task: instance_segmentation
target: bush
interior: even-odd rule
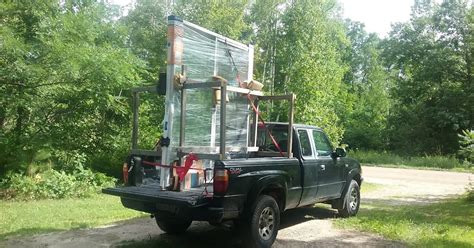
[[[79,166],[71,173],[50,169],[32,176],[27,176],[20,173],[13,174],[9,176],[0,183],[3,189],[3,198],[8,199],[13,198],[22,200],[43,199],[56,199],[72,197],[87,197],[99,192],[101,188],[114,186],[116,179],[109,177],[102,173],[95,173],[88,169]]]
[[[361,163],[368,163],[387,164],[391,164],[400,165],[404,163],[404,159],[400,156],[395,154],[384,151],[382,152],[374,151],[352,150],[349,153],[350,156],[356,159]]]
[[[364,163],[386,165],[402,165],[416,167],[421,167],[440,168],[444,169],[461,168],[465,168],[469,169],[470,167],[465,164],[461,163],[458,159],[450,156],[432,155],[428,155],[416,157],[403,157],[399,155],[385,151],[381,152],[373,151],[367,151],[358,150],[354,151],[350,151],[348,155],[358,160],[359,162]]]
[[[430,167],[448,169],[464,167],[463,166],[457,159],[453,157],[436,155],[431,156],[429,155],[425,155],[427,156],[419,157],[413,157],[408,160],[407,165],[417,167]]]
[[[474,130],[463,130],[461,135],[460,133],[458,136],[459,138],[460,148],[458,152],[459,155],[469,167],[470,166],[474,163]]]

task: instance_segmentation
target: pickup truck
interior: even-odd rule
[[[231,220],[248,236],[244,239],[248,246],[257,247],[271,247],[277,236],[280,220],[280,214],[286,210],[319,203],[329,203],[343,217],[349,217],[357,214],[360,202],[360,188],[363,180],[360,165],[356,160],[347,158],[344,150],[340,148],[334,149],[322,129],[313,126],[297,124],[293,124],[293,158],[274,156],[278,150],[285,152],[287,147],[288,123],[269,123],[259,126],[257,136],[259,151],[249,154],[245,157],[217,160],[214,166],[212,183],[202,187],[180,192],[162,189],[156,184],[147,184],[131,183],[137,185],[103,189],[103,193],[119,196],[125,207],[149,213],[155,218],[158,226],[167,233],[176,234],[185,232],[193,221],[205,221],[216,224]],[[135,171],[139,171],[147,157],[131,155],[129,162],[133,164]],[[131,173],[134,177],[146,175],[146,173]],[[269,133],[273,136],[275,141],[271,141]],[[143,182],[142,177],[137,180]]]

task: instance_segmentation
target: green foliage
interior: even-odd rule
[[[101,173],[95,173],[88,169],[84,169],[81,165],[76,167],[72,173],[68,173],[52,169],[47,170],[41,173],[36,174],[32,177],[21,174],[13,174],[4,179],[1,183],[2,187],[6,193],[3,197],[7,199],[12,198],[22,200],[45,199],[57,199],[73,197],[89,197],[99,192],[101,188],[114,186],[116,179],[107,176]]]
[[[379,47],[380,39],[373,33],[369,34],[365,32],[363,24],[346,20],[346,32],[350,43],[345,54],[344,59],[349,65],[349,69],[344,76],[344,82],[348,90],[348,99],[346,102],[347,109],[340,114],[345,128],[344,138],[343,142],[347,144],[353,149],[383,149],[387,144],[385,132],[387,127],[387,118],[389,113],[390,101],[388,89],[389,89],[389,75],[382,66],[380,55],[382,51]]]
[[[0,173],[10,170],[23,171],[42,163],[38,152],[47,151],[50,155],[48,160],[61,162],[67,152],[81,154],[81,159],[89,160],[93,154],[106,154],[123,146],[127,147],[128,143],[115,143],[122,136],[129,136],[130,111],[129,100],[122,91],[141,82],[143,63],[125,48],[125,35],[119,24],[114,20],[115,10],[102,3],[67,1],[60,5],[58,1],[44,1],[40,3],[19,1],[7,1],[0,4],[3,13],[1,23],[2,43],[0,61],[1,66],[0,77],[2,81],[0,93]]]
[[[470,169],[470,167],[462,163],[454,157],[438,155],[412,156],[408,156],[404,157],[390,152],[384,151],[382,152],[378,151],[374,151],[354,150],[349,152],[349,156],[350,156],[356,159],[361,163],[372,164],[383,166],[391,166],[390,165],[426,168],[433,168],[448,169],[459,168]]]
[[[458,149],[457,134],[462,130],[472,128],[473,122],[472,107],[474,102],[472,68],[473,43],[472,20],[473,7],[468,1],[444,1],[440,3],[433,1],[416,1],[410,22],[397,24],[393,28],[388,39],[383,42],[385,65],[391,70],[393,79],[397,82],[391,93],[394,100],[390,112],[388,132],[390,141],[390,149],[412,154],[429,153],[455,153]]]
[[[458,155],[468,163],[472,165],[474,162],[474,131],[472,130],[464,130],[463,129],[462,134],[458,134],[460,146],[460,148],[458,152]]]
[[[346,43],[342,23],[336,16],[337,6],[334,1],[294,1],[282,3],[284,1],[264,1],[256,2],[252,9],[251,19],[256,27],[255,39],[257,43],[257,61],[264,64],[256,64],[257,70],[256,74],[261,76],[269,93],[280,94],[291,92],[297,94],[295,122],[317,125],[325,129],[335,144],[342,138],[343,129],[339,122],[337,111],[340,97],[345,95],[341,82],[346,68],[341,62],[341,56],[338,50],[341,45]],[[271,106],[269,119],[280,121],[287,121],[287,111],[288,107],[280,103],[275,103]]]

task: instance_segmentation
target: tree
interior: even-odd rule
[[[342,81],[346,68],[343,64],[340,50],[347,42],[344,32],[343,25],[337,13],[337,4],[333,1],[289,1],[281,18],[281,26],[277,42],[275,86],[275,91],[279,93],[293,92],[297,95],[296,108],[297,114],[295,120],[298,122],[320,126],[328,133],[333,143],[337,143],[342,137],[343,129],[337,114],[341,99],[345,100],[345,90],[342,86]]]
[[[117,150],[120,145],[117,141],[125,133],[129,124],[129,113],[127,99],[121,91],[141,82],[140,75],[142,62],[124,48],[124,34],[113,19],[116,14],[112,8],[94,1],[65,1],[61,4],[52,0],[39,3],[23,1],[3,2],[0,5],[2,12],[1,27],[2,41],[0,62],[1,98],[1,150],[0,166],[4,169],[34,167],[37,161],[47,159],[58,161],[77,154],[84,155],[106,154]]]
[[[472,19],[472,6],[466,1],[445,1],[440,4],[429,1],[417,1],[413,9],[412,16],[410,22],[395,25],[388,40],[384,44],[384,55],[386,66],[394,71],[394,77],[396,81],[392,94],[395,101],[392,108],[389,124],[391,148],[410,153],[453,153],[458,149],[457,133],[464,129],[472,129],[473,123],[474,102],[472,74],[472,56],[473,52],[472,39],[473,32]]]
[[[344,140],[351,148],[374,149],[384,149],[386,144],[386,139],[385,134],[387,123],[388,112],[390,103],[389,94],[389,75],[383,66],[380,56],[381,50],[379,47],[380,40],[377,35],[373,33],[369,34],[364,30],[364,25],[360,23],[346,20],[346,32],[350,43],[345,54],[344,59],[349,66],[349,69],[344,76],[344,81],[347,86],[351,100],[346,103],[350,109],[341,116],[345,127]]]

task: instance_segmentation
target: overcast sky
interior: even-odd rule
[[[364,23],[368,32],[374,32],[383,37],[391,30],[391,23],[408,21],[410,16],[411,8],[415,0],[339,0],[343,6],[344,12],[344,16],[347,18]],[[129,3],[133,0],[108,0],[112,3],[123,5],[131,4]]]
[[[339,0],[343,6],[344,12],[344,16],[347,18],[364,23],[368,32],[373,32],[377,33],[381,36],[385,36],[391,29],[391,23],[409,21],[411,10],[414,0]]]

